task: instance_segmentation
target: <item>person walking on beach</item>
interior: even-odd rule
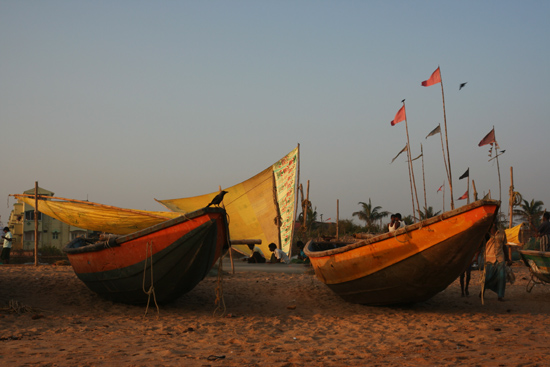
[[[491,229],[490,236],[486,244],[485,253],[484,286],[480,295],[483,299],[485,289],[489,289],[496,293],[498,297],[498,301],[503,301],[504,299],[506,282],[506,265],[511,265],[511,262],[508,258],[508,252],[504,250],[504,248],[507,242],[505,231],[497,228],[496,222]]]
[[[550,251],[550,213],[548,212],[544,212],[541,224],[537,230],[537,235],[540,239],[540,251]]]
[[[4,235],[2,236],[3,242],[3,246],[0,258],[3,262],[3,263],[8,264],[10,263],[10,254],[12,245],[12,241],[13,239],[9,227],[4,227],[3,229]]]

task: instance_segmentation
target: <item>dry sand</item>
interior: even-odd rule
[[[550,286],[536,286],[531,293],[526,293],[529,270],[518,262],[513,268],[517,278],[516,284],[507,286],[505,302],[498,302],[494,293],[488,292],[484,306],[477,295],[479,291],[479,272],[473,271],[469,297],[461,298],[458,280],[431,300],[408,307],[370,307],[347,303],[334,294],[302,265],[290,268],[267,265],[264,272],[238,265],[234,274],[224,274],[223,292],[226,309],[224,316],[214,315],[216,295],[217,277],[209,276],[192,291],[169,305],[161,306],[158,316],[154,306],[144,317],[145,307],[117,304],[101,299],[80,281],[69,266],[0,266],[0,366],[323,366],[550,366]]]

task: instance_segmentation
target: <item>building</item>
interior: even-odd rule
[[[34,250],[35,242],[35,219],[34,207],[19,201],[14,205],[8,221],[8,225],[14,238],[12,246],[12,250]],[[75,238],[93,232],[69,225],[43,214],[38,211],[38,248],[45,247],[53,247],[61,249],[69,242]],[[55,193],[38,187],[38,194],[42,196],[48,196],[53,197]],[[34,195],[35,189],[34,188],[24,192],[23,194]]]

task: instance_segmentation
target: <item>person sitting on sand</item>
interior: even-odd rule
[[[496,293],[499,301],[503,301],[505,293],[506,279],[506,265],[511,265],[512,262],[508,259],[508,252],[503,250],[507,240],[506,235],[504,230],[497,229],[497,224],[495,223],[491,229],[490,236],[486,244],[485,251],[485,268],[484,273],[485,277],[484,282],[484,286],[480,297],[483,297],[484,293],[484,289],[489,289]]]
[[[257,247],[253,244],[248,244],[249,248],[252,252],[250,256],[247,260],[248,263],[266,263],[266,259],[261,249]]]
[[[276,243],[270,243],[268,246],[272,254],[270,261],[271,263],[275,263],[282,262],[286,264],[290,263],[290,261],[286,253],[280,249],[279,250],[275,244]]]

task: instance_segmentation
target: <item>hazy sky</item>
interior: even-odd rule
[[[443,82],[455,200],[467,190],[467,181],[457,179],[468,168],[480,195],[489,191],[498,199],[499,188],[496,161],[488,162],[488,147],[477,147],[480,140],[495,126],[497,142],[507,152],[500,157],[503,199],[507,201],[512,166],[515,188],[527,199],[542,200],[550,210],[549,108],[550,94],[550,1],[109,1],[0,1],[0,56],[1,196],[8,203],[0,207],[1,220],[6,224],[14,199],[7,196],[33,188],[35,182],[59,196],[136,209],[165,210],[153,200],[200,195],[237,184],[266,168],[301,144],[301,183],[310,182],[310,199],[324,219],[335,220],[337,199],[341,219],[351,218],[361,200],[382,206],[384,210],[412,214],[407,163],[402,155],[392,165],[390,161],[406,144],[405,122],[389,126],[405,98],[412,155],[417,156],[423,143],[427,204],[441,211],[444,201],[438,189],[446,179],[439,136],[424,138],[443,118],[441,86],[424,87],[420,85],[440,65]],[[419,198],[423,203],[422,166],[419,159],[414,165]],[[449,192],[447,188],[445,208],[449,210]],[[469,83],[459,92],[459,83]]]

